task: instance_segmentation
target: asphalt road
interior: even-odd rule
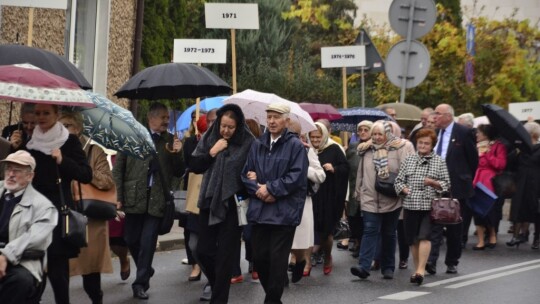
[[[519,249],[506,247],[504,243],[511,237],[504,233],[499,238],[497,247],[493,250],[471,251],[475,237],[470,238],[468,247],[463,253],[457,276],[446,274],[444,264],[439,260],[437,275],[427,275],[423,285],[419,287],[409,283],[410,269],[404,270],[396,269],[394,280],[384,280],[379,272],[372,272],[368,280],[361,280],[351,275],[348,269],[356,262],[347,251],[334,251],[334,271],[328,276],[323,275],[321,266],[315,267],[309,277],[304,278],[297,284],[292,284],[286,289],[282,299],[284,303],[393,303],[397,302],[408,303],[520,303],[540,303],[540,251],[530,249],[530,243],[522,245]],[[118,260],[114,259],[115,273],[102,275],[102,287],[105,295],[103,303],[203,303],[198,300],[206,279],[194,283],[186,281],[191,269],[179,261],[186,256],[184,249],[156,253],[154,264],[156,273],[151,282],[151,287],[148,292],[150,299],[146,301],[132,298],[131,285],[134,268],[132,264],[132,275],[128,281],[122,282],[119,277]],[[252,282],[247,272],[247,262],[242,261],[242,269],[245,274],[245,281],[231,286],[230,303],[263,303],[264,293],[258,282]],[[82,280],[79,276],[71,279],[71,303],[91,303],[82,287]],[[41,303],[54,303],[52,292],[49,285]]]

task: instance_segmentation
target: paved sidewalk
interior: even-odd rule
[[[178,220],[175,220],[171,232],[165,235],[160,235],[158,238],[158,242],[157,246],[156,251],[165,251],[179,249],[185,249],[184,238],[184,234],[183,236],[184,229],[178,226]]]

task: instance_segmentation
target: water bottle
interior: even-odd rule
[[[247,218],[246,216],[248,205],[247,206],[247,201],[240,195],[235,195],[235,203],[236,201],[238,220],[239,226],[243,226],[248,224]]]

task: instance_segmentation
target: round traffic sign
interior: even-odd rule
[[[408,26],[410,18],[411,6],[413,6],[412,25],[411,39],[417,39],[428,33],[434,25],[436,21],[436,7],[433,0],[394,0],[391,4],[389,11],[389,20],[392,29],[402,37],[407,38]]]
[[[407,40],[402,40],[394,45],[390,50],[387,57],[385,67],[386,74],[391,83],[401,88],[401,82],[403,77],[406,77],[405,87],[410,88],[414,87],[421,83],[426,77],[429,71],[430,65],[430,55],[428,50],[424,45],[417,41],[410,41],[409,61],[406,75],[403,75],[403,70],[405,62],[407,49]]]

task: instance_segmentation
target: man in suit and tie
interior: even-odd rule
[[[436,224],[432,225],[431,239],[432,247],[430,255],[426,267],[426,271],[431,274],[436,274],[436,263],[439,256],[439,249],[442,242],[443,234],[443,228],[446,227],[447,247],[445,262],[447,266],[447,273],[453,274],[457,273],[457,266],[461,255],[462,245],[462,237],[463,231],[467,232],[469,226],[471,221],[472,213],[467,205],[467,201],[474,193],[472,182],[478,165],[478,155],[474,131],[458,124],[454,122],[454,110],[449,104],[440,104],[435,109],[435,123],[438,130],[438,140],[434,150],[446,161],[451,183],[451,194],[460,201],[463,223],[451,225],[440,225]]]

